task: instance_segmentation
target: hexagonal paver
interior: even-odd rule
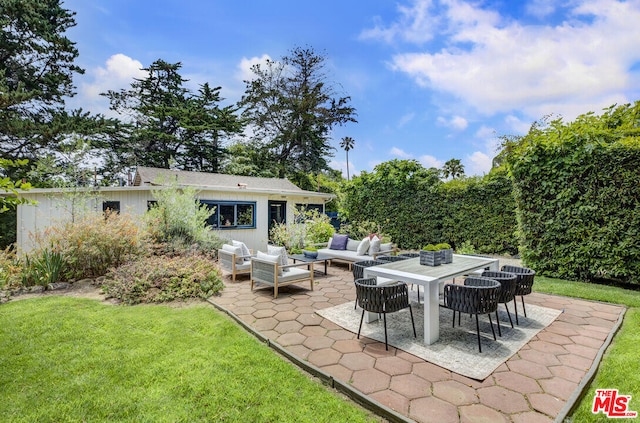
[[[375,363],[375,368],[384,372],[392,376],[411,373],[412,369],[412,363],[405,360],[395,356],[390,357],[386,357],[378,358]]]
[[[441,381],[433,383],[433,395],[439,398],[455,405],[461,405],[477,403],[478,401],[475,389],[474,389],[456,381]]]
[[[566,400],[570,397],[578,386],[578,382],[572,382],[558,377],[554,377],[549,379],[540,380],[540,384],[544,390],[544,392],[548,393],[556,397],[561,399]]]
[[[333,348],[338,351],[345,354],[348,353],[362,352],[363,346],[358,340],[350,339],[344,340],[338,340],[333,344]]]
[[[478,395],[481,403],[504,413],[514,413],[528,411],[530,408],[524,396],[515,392],[499,386],[495,386],[478,389]]]
[[[452,372],[446,369],[440,367],[431,363],[422,361],[424,362],[414,364],[412,370],[413,373],[429,381],[434,382],[442,380],[446,380],[451,378]]]
[[[536,379],[546,378],[552,376],[550,372],[546,366],[532,362],[532,361],[521,359],[523,360],[509,360],[507,364],[510,370],[530,377]]]
[[[352,379],[352,386],[365,394],[370,394],[388,388],[390,383],[390,376],[375,369],[368,368],[365,370],[358,370],[353,372]]]
[[[322,322],[323,318],[313,312],[309,313],[301,313],[296,320],[300,322],[302,324],[306,326],[318,326]],[[296,309],[297,312],[301,311],[298,309]]]
[[[280,345],[285,347],[293,345],[299,345],[303,343],[307,338],[302,334],[293,332],[289,332],[282,335],[277,338],[276,341]]]
[[[496,410],[481,404],[473,404],[459,407],[460,419],[460,423],[498,423],[502,422],[507,423],[509,421],[506,416]]]
[[[412,374],[403,374],[405,375],[394,376],[391,378],[390,389],[401,394],[406,397],[412,399],[429,396],[431,396],[431,382]]]
[[[459,422],[458,411],[456,407],[437,398],[433,397],[426,397],[417,399],[411,401],[409,407],[409,417],[419,422],[450,423]]]
[[[409,399],[404,396],[392,391],[386,390],[381,391],[372,393],[370,396],[375,400],[389,408],[403,415],[408,415],[409,403]]]
[[[278,323],[278,325],[273,329],[281,334],[294,332],[297,333],[301,330],[302,326],[300,323],[294,320],[295,321],[286,321]]]
[[[323,336],[327,333],[326,329],[320,326],[314,325],[310,326],[304,326],[299,332],[303,334],[310,337],[313,336]]]
[[[528,398],[530,402],[532,407],[536,410],[547,415],[552,416],[556,416],[560,411],[564,405],[564,402],[557,398],[549,394],[543,393],[536,393],[528,395]]]
[[[535,411],[526,412],[512,415],[511,416],[513,423],[550,423],[555,420],[550,417]]]
[[[513,372],[503,372],[494,375],[495,380],[497,385],[502,386],[513,391],[524,394],[537,392],[541,392],[543,390],[535,379]]]
[[[277,313],[274,317],[276,319],[281,322],[292,321],[299,317],[299,313],[296,312],[291,310],[289,311],[285,311]]]
[[[313,350],[329,348],[336,342],[332,339],[324,336],[311,336],[306,339],[302,344]]]
[[[318,367],[320,367],[338,364],[342,355],[342,354],[330,348],[325,349],[312,351],[308,356],[307,359],[310,363]]]
[[[375,362],[374,358],[364,353],[360,352],[354,353],[348,353],[343,355],[340,361],[342,365],[352,370],[361,370],[366,369],[373,368]]]
[[[271,309],[260,309],[255,311],[251,314],[256,318],[259,319],[263,318],[272,317],[277,313],[275,310]]]

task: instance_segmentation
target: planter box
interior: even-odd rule
[[[440,251],[440,252],[443,256],[443,260],[442,263],[445,264],[452,263],[453,255],[453,249],[445,249]]]
[[[430,266],[438,266],[442,264],[443,256],[440,251],[430,251],[420,250],[420,264]]]

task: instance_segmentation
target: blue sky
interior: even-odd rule
[[[78,94],[67,104],[94,112],[108,114],[108,103],[98,93],[129,87],[133,77],[145,77],[139,70],[158,59],[182,63],[182,74],[192,89],[205,82],[221,87],[225,105],[237,102],[245,90],[243,81],[251,77],[250,66],[267,58],[277,60],[297,46],[310,47],[328,56],[327,73],[343,95],[350,95],[359,121],[334,129],[332,145],[337,148],[331,166],[346,173],[345,152],[338,147],[341,137],[351,136],[356,144],[349,154],[350,175],[372,170],[376,164],[396,158],[417,160],[427,167],[440,167],[451,158],[461,159],[467,175],[481,175],[489,171],[501,135],[525,134],[532,122],[550,114],[571,120],[579,114],[640,100],[640,1],[589,0],[473,1],[451,0],[325,0],[312,2],[296,0],[64,0],[63,7],[76,12],[76,26],[66,34],[77,43],[80,55],[76,63],[87,71],[75,80]]]

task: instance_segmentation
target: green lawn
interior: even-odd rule
[[[591,413],[595,389],[617,389],[621,395],[633,395],[629,407],[630,411],[640,411],[640,355],[638,351],[640,344],[640,291],[627,290],[615,287],[567,281],[536,276],[534,287],[535,291],[626,305],[630,309],[626,312],[622,327],[615,337],[613,342],[605,354],[595,378],[585,392],[585,394],[571,417],[572,422],[580,422],[625,421],[625,419],[607,419],[602,413],[595,415]]]
[[[378,418],[320,384],[286,361],[210,306],[204,304],[186,308],[147,305],[131,307],[105,305],[93,300],[54,296],[9,302],[0,307],[0,420],[16,422],[77,422],[81,421],[160,422],[297,422],[378,421]]]

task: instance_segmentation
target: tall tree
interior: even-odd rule
[[[349,157],[348,152],[352,149],[353,149],[355,142],[352,137],[343,137],[340,143],[341,148],[345,149],[346,154],[347,170],[347,177],[348,181],[350,180],[349,173]]]
[[[72,81],[74,74],[82,74],[84,70],[73,64],[78,55],[75,44],[64,35],[68,28],[75,26],[74,13],[62,8],[60,0],[1,0],[0,5],[0,22],[2,28],[0,34],[0,153],[3,158],[11,160],[29,159],[32,165],[44,149],[55,148],[56,143],[88,116],[80,111],[69,113],[63,111],[64,98],[75,95]]]
[[[147,77],[143,79],[135,79],[130,89],[124,89],[118,92],[110,91],[103,93],[110,100],[110,108],[123,116],[129,117],[130,121],[124,122],[121,128],[110,138],[110,146],[114,152],[110,160],[115,166],[125,167],[139,165],[166,168],[172,166],[185,170],[206,171],[217,172],[224,152],[222,144],[224,137],[242,131],[242,126],[232,106],[220,107],[219,103],[223,100],[220,95],[220,87],[211,88],[207,82],[201,86],[197,94],[193,94],[188,88],[184,87],[185,80],[180,74],[181,63],[172,64],[159,59],[143,70],[147,72]]]
[[[445,179],[450,177],[454,179],[462,177],[464,174],[464,165],[462,165],[461,160],[452,158],[445,163],[442,169],[442,173]]]
[[[356,121],[355,109],[349,105],[350,97],[337,95],[334,85],[327,82],[327,75],[325,71],[326,56],[317,53],[311,48],[297,47],[279,61],[268,60],[264,65],[256,64],[251,69],[255,78],[245,82],[246,90],[240,104],[243,108],[243,115],[253,129],[254,138],[269,155],[279,177],[293,175],[298,172],[315,173],[328,169],[327,158],[333,156],[329,133],[334,126]]]

